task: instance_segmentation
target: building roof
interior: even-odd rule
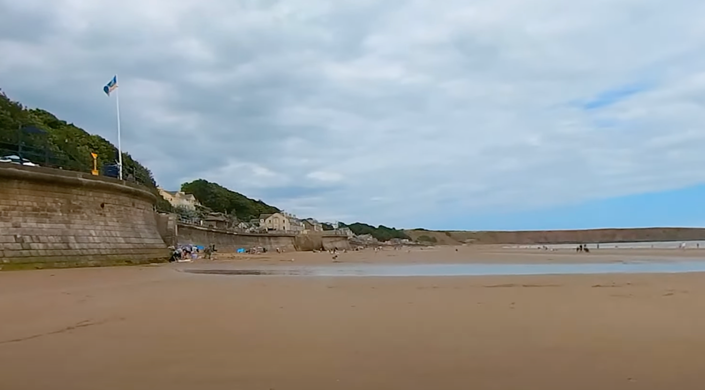
[[[203,220],[208,221],[228,221],[228,218],[224,217],[226,216],[216,215],[209,215]]]
[[[216,212],[211,212],[203,219],[206,221],[228,221],[231,219],[228,216],[222,213]]]
[[[169,191],[162,188],[159,188],[160,190],[173,196],[178,196],[180,195],[188,198],[192,198],[195,199],[195,196],[192,194],[188,193],[184,193],[180,191]]]
[[[274,214],[261,214],[260,216],[260,220],[265,219],[266,219],[272,216]]]
[[[169,191],[164,189],[160,187],[159,186],[159,191],[170,194],[170,195],[174,195],[179,191]]]

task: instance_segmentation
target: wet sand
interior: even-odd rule
[[[660,261],[677,260],[705,260],[705,249],[609,249],[593,250],[589,253],[579,253],[574,250],[562,250],[550,251],[535,249],[506,249],[498,245],[473,246],[406,247],[400,250],[387,248],[378,252],[369,249],[339,253],[336,262],[358,264],[375,264],[452,263],[528,264],[537,263],[596,263],[650,260]],[[334,261],[328,252],[300,252],[278,253],[269,252],[264,254],[251,255],[247,254],[217,253],[214,262],[225,261],[229,263],[252,264],[279,264],[283,262],[289,262],[293,259],[295,264],[314,265],[330,264]]]
[[[184,263],[158,266],[0,273],[0,389],[223,389],[482,389],[701,389],[705,364],[705,274],[378,278],[316,278],[196,275],[179,272]],[[383,252],[342,255],[342,261],[367,261],[365,256],[386,256],[385,262],[421,262],[421,254]],[[331,262],[330,255],[294,253],[300,263]],[[293,254],[281,254],[234,262],[274,264]],[[435,251],[451,263],[454,249],[446,248]],[[553,261],[543,255],[532,261]]]

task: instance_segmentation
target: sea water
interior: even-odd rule
[[[637,242],[603,243],[599,243],[599,248],[602,249],[679,249],[681,244],[685,243],[685,248],[705,248],[705,241],[659,241]],[[550,249],[555,249],[559,250],[566,249],[574,249],[581,243],[570,243],[568,244],[548,244],[544,246]],[[529,249],[542,247],[545,245],[533,244],[535,245],[509,245],[502,247],[508,249]],[[591,249],[595,249],[598,244],[592,243],[586,245]]]

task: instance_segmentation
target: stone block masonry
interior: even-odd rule
[[[182,245],[187,244],[207,246],[214,244],[219,252],[227,253],[234,252],[239,248],[243,248],[247,249],[257,247],[263,247],[271,251],[278,249],[289,252],[296,250],[294,243],[295,235],[291,234],[253,234],[229,232],[210,228],[180,224],[178,226],[178,243]]]
[[[313,232],[306,234],[302,234],[296,237],[295,243],[297,250],[305,251],[316,250],[350,249],[351,247],[347,237],[328,233],[329,232]]]
[[[246,248],[263,247],[270,251],[274,251],[278,248],[283,251],[305,251],[325,249],[349,249],[350,246],[346,236],[336,236],[317,233],[296,235],[291,233],[267,233],[261,234],[229,232],[210,228],[183,224],[178,224],[177,242],[182,245],[187,244],[207,246],[215,244],[219,252],[227,253],[234,252],[239,248]]]
[[[109,178],[92,176],[87,174],[44,168],[0,164],[0,267],[9,268],[24,266],[51,267],[142,263],[167,260],[169,252],[157,228],[157,222],[153,207],[156,197],[144,188]]]

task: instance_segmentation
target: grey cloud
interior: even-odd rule
[[[260,197],[270,199],[281,201],[285,201],[289,199],[298,199],[324,196],[341,191],[339,187],[311,187],[292,185],[294,186],[280,187],[271,187],[258,191]]]
[[[206,8],[194,0],[122,0],[122,13],[106,18],[103,2],[35,0],[27,3],[0,1],[0,87],[23,103],[48,109],[64,119],[114,141],[115,135],[114,101],[102,95],[101,87],[115,73],[119,73],[125,149],[152,168],[159,183],[173,189],[183,181],[203,177],[302,214],[417,227],[435,220],[452,205],[455,215],[481,213],[492,207],[519,210],[703,183],[705,156],[693,146],[703,142],[705,80],[701,73],[705,32],[699,25],[704,6],[694,0],[674,1],[667,10],[654,1],[573,2],[569,7],[557,0],[449,1],[440,3],[428,1],[212,1]],[[655,87],[593,112],[585,113],[570,102],[587,101],[605,91],[637,80],[653,81]],[[311,179],[311,172],[325,172],[318,179],[342,178],[340,182]]]
[[[40,14],[26,10],[16,10],[10,7],[5,3],[0,3],[0,36],[5,40],[10,40],[18,42],[33,43],[40,43],[47,34],[59,28],[56,25],[56,21],[47,14]]]

